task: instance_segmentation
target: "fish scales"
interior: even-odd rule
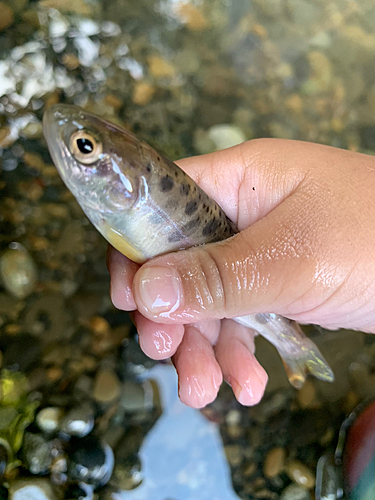
[[[43,121],[43,129],[52,158],[61,176],[93,224],[114,247],[135,262],[142,263],[156,256],[169,252],[226,239],[238,232],[216,202],[209,197],[189,176],[174,163],[160,154],[127,130],[74,106],[59,104],[46,110]],[[334,377],[330,368],[313,342],[305,336],[297,323],[279,315],[268,312],[232,318],[237,322],[257,331],[276,347],[282,359],[290,382],[296,387],[301,387],[308,373],[326,381],[332,381]]]

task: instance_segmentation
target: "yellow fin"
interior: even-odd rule
[[[121,253],[131,260],[135,262],[140,264],[145,262],[145,256],[138,250],[128,243],[122,234],[114,230],[106,221],[102,221],[100,228],[100,231],[110,244],[115,248]]]

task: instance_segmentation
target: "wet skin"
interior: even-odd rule
[[[225,243],[216,243],[152,259],[141,268],[110,248],[108,260],[111,277],[111,293],[114,304],[121,309],[134,310],[142,348],[151,358],[162,359],[172,356],[179,375],[181,400],[192,406],[203,406],[215,398],[222,376],[231,384],[237,398],[244,404],[254,404],[263,396],[266,375],[254,356],[253,341],[247,330],[231,321],[222,318],[268,309],[303,323],[315,323],[327,328],[350,328],[375,333],[375,309],[373,299],[375,291],[375,161],[373,157],[314,144],[279,140],[256,140],[214,154],[182,160],[178,163],[208,194],[216,200],[242,232]],[[184,302],[171,312],[176,298],[175,288],[167,283],[172,269],[179,276]],[[217,269],[212,282],[207,281],[207,269]],[[212,300],[204,300],[206,290],[215,290]]]

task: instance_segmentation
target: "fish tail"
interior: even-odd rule
[[[321,380],[329,382],[333,382],[334,378],[334,374],[326,361],[315,344],[310,339],[306,338],[304,341],[304,346],[302,347],[298,357],[290,356],[283,352],[279,352],[289,381],[295,388],[300,389],[303,385],[308,374],[310,374]]]

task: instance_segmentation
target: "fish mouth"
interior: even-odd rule
[[[68,120],[67,113],[63,112],[68,106],[58,104],[52,106],[45,111],[43,117],[43,133],[46,140],[49,151],[53,161],[56,167],[62,176],[65,177],[64,169],[68,164],[69,152],[63,137],[63,130]]]

